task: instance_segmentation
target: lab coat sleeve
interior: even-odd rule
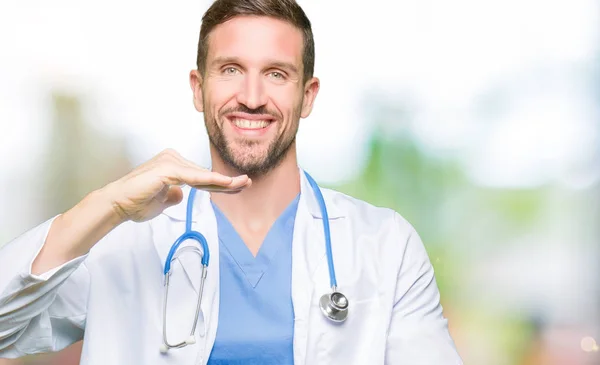
[[[81,339],[84,331],[89,283],[89,275],[84,263],[85,255],[74,259],[39,276],[31,274],[32,263],[44,244],[55,217],[28,231],[0,248],[0,358],[15,358],[30,354],[57,351]]]
[[[437,286],[432,265],[420,237],[410,224],[397,215],[396,221],[400,230],[406,232],[408,227],[408,236],[402,248],[400,268],[397,273],[394,303],[388,332],[385,361],[386,365],[404,364],[421,365],[459,365],[463,364],[448,330],[447,320],[443,315],[440,299],[439,290]]]

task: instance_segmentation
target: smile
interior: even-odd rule
[[[257,129],[261,129],[265,128],[271,124],[271,122],[270,121],[262,120],[252,120],[237,118],[235,118],[231,120],[234,125],[239,128],[244,129],[250,129],[252,130]]]

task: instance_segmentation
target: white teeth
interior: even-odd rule
[[[234,119],[233,122],[237,127],[247,129],[259,129],[267,127],[270,123],[266,121],[251,120],[239,119]]]

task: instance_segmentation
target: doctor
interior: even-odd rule
[[[189,74],[195,108],[203,114],[210,141],[212,170],[200,168],[171,149],[163,152],[125,176],[86,196],[79,204],[8,243],[0,252],[0,358],[15,358],[29,354],[57,351],[83,338],[82,364],[323,364],[462,365],[443,315],[433,269],[419,236],[407,221],[391,209],[379,208],[332,190],[320,189],[308,174],[298,167],[295,141],[300,119],[309,116],[319,89],[319,80],[313,76],[314,44],[309,19],[293,0],[216,0],[203,17],[198,48],[197,69]]]

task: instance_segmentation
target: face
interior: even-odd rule
[[[310,114],[319,86],[318,79],[303,80],[303,36],[301,31],[286,22],[266,17],[236,17],[214,28],[210,34],[205,73],[201,76],[197,70],[190,73],[191,86],[194,92],[194,103],[197,110],[203,112],[214,158],[218,157],[224,164],[240,173],[255,177],[266,174],[284,160],[294,146],[300,118],[305,118]]]

